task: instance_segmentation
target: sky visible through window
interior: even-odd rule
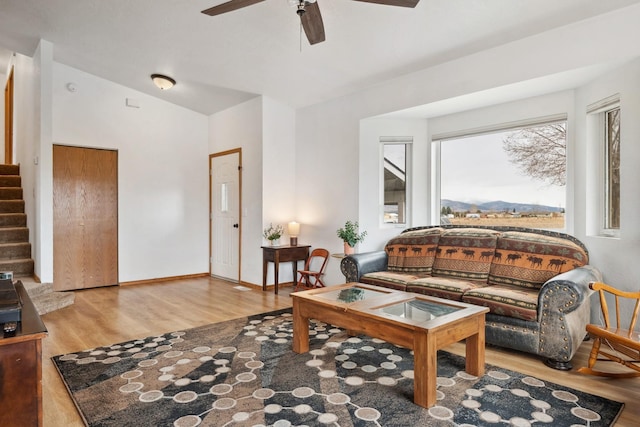
[[[503,141],[509,132],[496,133],[445,141],[441,142],[441,198],[468,203],[481,203],[491,201],[503,201],[513,203],[535,204],[564,209],[566,204],[565,186],[551,185],[525,175],[510,161],[506,152],[503,148]]]

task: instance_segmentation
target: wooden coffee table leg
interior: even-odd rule
[[[414,335],[414,403],[423,407],[428,408],[434,405],[436,401],[437,367],[437,349],[434,335],[426,332],[420,332],[416,331]]]
[[[293,296],[293,351],[296,353],[304,353],[309,351],[309,319],[300,315],[299,299],[295,296]]]
[[[481,319],[478,319],[478,333],[474,335],[470,336],[466,339],[466,364],[465,368],[467,373],[478,377],[484,375],[485,367],[485,327],[484,314]]]

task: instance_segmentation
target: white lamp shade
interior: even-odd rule
[[[166,90],[171,88],[172,87],[176,84],[175,80],[167,76],[162,75],[158,74],[152,74],[151,76],[152,80],[156,86],[162,90]]]
[[[288,225],[288,232],[290,236],[298,237],[300,230],[300,224],[294,221],[295,222],[290,222]]]

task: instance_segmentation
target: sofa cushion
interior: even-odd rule
[[[421,276],[405,273],[400,273],[385,271],[364,274],[360,277],[359,282],[403,291],[406,290],[407,283],[411,282],[423,276]]]
[[[505,284],[537,289],[548,280],[559,274],[588,263],[588,255],[580,246],[573,242],[563,238],[533,233],[521,232],[505,232],[498,239],[496,253],[492,263],[488,280],[488,284]]]
[[[412,281],[407,284],[407,291],[443,298],[461,301],[463,293],[486,285],[486,283],[476,281],[472,281],[443,277],[427,277]]]
[[[430,274],[432,269],[435,257],[435,253],[442,228],[437,227],[427,229],[411,231],[403,233],[389,241],[385,247],[388,257],[388,271],[397,272]]]
[[[448,277],[486,282],[494,255],[498,235],[498,231],[487,229],[457,228],[445,230],[440,237],[432,272],[432,276],[443,277]]]
[[[492,285],[468,291],[462,297],[463,302],[488,307],[491,313],[526,320],[537,321],[538,289],[530,288],[524,288],[519,286],[499,285]]]

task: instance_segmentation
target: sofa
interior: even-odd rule
[[[601,272],[589,264],[588,251],[584,244],[574,237],[563,233],[534,229],[497,226],[493,227],[448,225],[410,228],[388,241],[383,250],[346,256],[341,262],[341,270],[348,282],[358,282],[485,306],[490,310],[486,317],[486,343],[538,355],[550,367],[562,370],[572,369],[571,360],[586,335],[586,327],[590,319],[590,282],[602,280]]]

